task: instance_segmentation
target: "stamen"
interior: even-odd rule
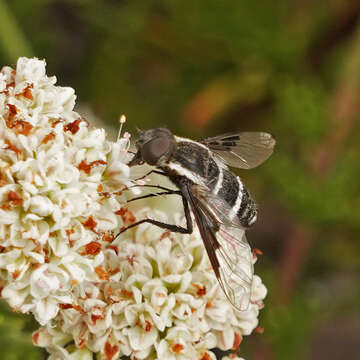
[[[123,136],[125,140],[126,139],[127,141],[126,147],[125,149],[127,153],[130,147],[130,142],[131,134],[129,132],[125,132]]]
[[[126,121],[126,119],[125,115],[122,114],[119,118],[120,127],[119,130],[117,138],[117,140],[118,142],[121,136],[121,133],[123,125]]]

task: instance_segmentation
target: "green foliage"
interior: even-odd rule
[[[10,59],[15,59],[21,56],[32,56],[33,54],[30,45],[26,40],[20,28],[17,23],[16,19],[8,8],[5,2],[1,0],[0,3],[0,52],[3,53],[5,58]]]
[[[36,325],[32,318],[28,316],[12,312],[2,300],[0,303],[0,338],[1,360],[21,360],[25,359],[30,360],[36,360],[41,359],[41,350],[33,346],[31,332],[36,329]]]
[[[269,310],[265,313],[266,317],[264,321],[268,335],[269,342],[271,343],[274,350],[274,355],[277,360],[288,360],[291,353],[291,359],[298,360],[305,358],[307,351],[306,343],[310,340],[313,327],[320,320],[319,313],[319,306],[310,303],[308,298],[305,298],[303,294],[297,293],[290,307],[278,307],[274,304],[272,307],[270,302],[268,305]]]

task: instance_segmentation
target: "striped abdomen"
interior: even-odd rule
[[[188,140],[179,141],[177,145],[177,149],[170,161],[163,168],[164,171],[169,172],[176,175],[183,176],[190,180],[196,184],[200,182],[207,186],[213,194],[216,194],[227,202],[231,208],[229,215],[231,221],[237,216],[242,226],[247,227],[251,226],[256,220],[257,211],[256,205],[245,186],[241,182],[240,178],[236,176],[231,172],[223,167],[219,166],[212,156],[211,153],[207,147],[198,143]]]
[[[238,177],[228,170],[220,166],[210,157],[207,180],[207,185],[212,193],[222,198],[230,205],[231,209],[229,215],[229,219],[232,220],[236,215],[239,219],[242,226],[247,227],[251,226],[256,221],[257,213],[256,205],[249,192]]]

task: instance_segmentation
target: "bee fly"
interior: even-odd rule
[[[175,136],[167,128],[156,128],[145,131],[139,131],[139,137],[136,143],[137,151],[128,165],[132,166],[146,163],[156,167],[149,173],[156,173],[166,176],[179,190],[174,190],[156,185],[146,185],[164,190],[156,194],[150,194],[131,199],[130,201],[163,194],[179,194],[182,198],[186,223],[186,227],[169,224],[150,219],[143,219],[122,230],[119,234],[142,223],[146,222],[174,232],[190,234],[193,230],[193,225],[190,208],[193,214],[214,272],[225,294],[234,307],[239,310],[246,310],[250,300],[253,271],[252,253],[244,233],[256,220],[257,212],[256,205],[247,189],[238,177],[229,170],[228,166],[246,169],[254,168],[266,160],[272,153],[276,142],[271,135],[263,132],[246,132],[227,134],[205,139],[199,142]]]

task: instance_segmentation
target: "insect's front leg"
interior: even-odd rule
[[[187,200],[180,191],[175,191],[170,194],[178,194],[182,196],[184,211],[186,222],[186,227],[182,227],[177,225],[165,223],[152,219],[144,219],[134,223],[121,230],[115,237],[115,239],[121,234],[130,229],[139,225],[143,223],[149,223],[164,229],[171,230],[169,231],[185,234],[191,234],[193,231],[193,225],[190,213],[189,205]]]
[[[132,202],[136,200],[144,199],[146,198],[158,196],[163,195],[181,195],[181,192],[179,191],[173,191],[169,190],[171,191],[165,191],[152,194],[149,194],[133,198],[129,200],[127,200],[127,203]]]
[[[170,193],[177,193],[177,191],[163,186],[157,185],[151,185],[146,184],[142,185],[133,185],[128,187],[127,189],[135,188],[136,187],[152,188],[161,189],[159,190],[164,190]]]
[[[166,176],[165,173],[159,170],[154,170],[154,169],[150,171],[144,175],[134,180],[134,181],[138,181],[144,179],[148,176],[153,173],[156,174]]]

